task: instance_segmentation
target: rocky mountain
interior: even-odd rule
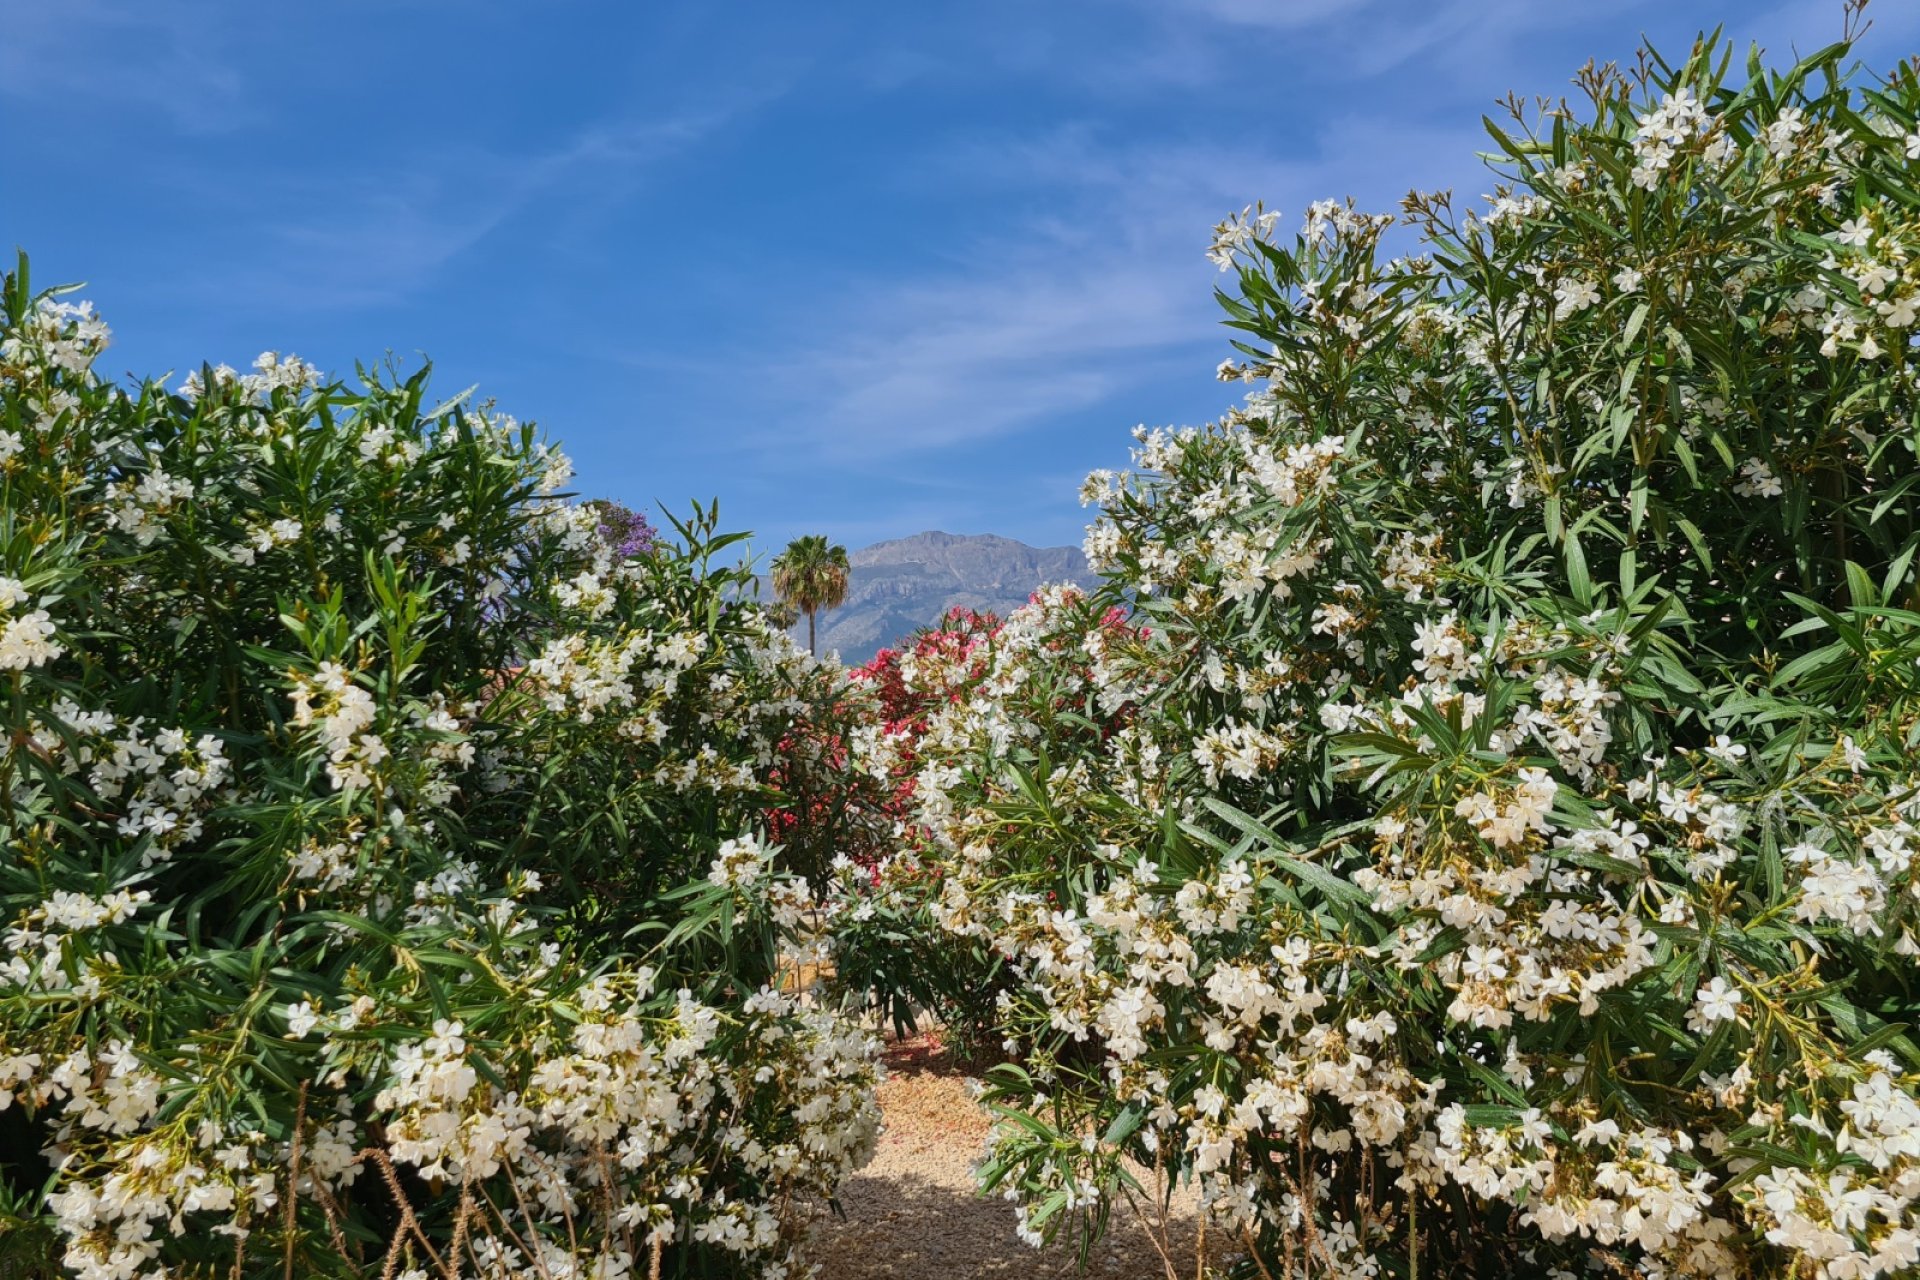
[[[1093,579],[1081,550],[1073,547],[1037,548],[995,535],[966,536],[929,531],[906,538],[878,543],[849,553],[850,585],[844,606],[819,617],[818,643],[822,653],[836,649],[847,664],[866,663],[880,648],[892,646],[955,606],[1004,614],[1026,603],[1033,590],[1044,584],[1070,581],[1091,586]],[[804,619],[795,633],[805,640]]]

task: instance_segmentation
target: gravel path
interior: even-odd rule
[[[843,1188],[841,1203],[847,1218],[826,1217],[815,1226],[809,1258],[822,1264],[821,1280],[966,1280],[976,1277],[1030,1277],[1034,1280],[1063,1280],[1083,1274],[1095,1280],[1166,1280],[1166,1270],[1134,1213],[1124,1206],[1115,1211],[1107,1236],[1097,1244],[1086,1272],[1079,1272],[1074,1251],[1062,1245],[1038,1252],[1016,1239],[1012,1204],[976,1194],[971,1171],[992,1122],[967,1093],[965,1076],[953,1068],[929,1038],[919,1038],[891,1045],[887,1055],[889,1078],[878,1091],[886,1123],[874,1161]],[[1192,1212],[1176,1198],[1178,1246],[1172,1254],[1190,1276]]]

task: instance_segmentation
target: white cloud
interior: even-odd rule
[[[810,429],[830,450],[851,455],[924,450],[988,439],[1102,402],[1145,379],[1168,373],[1169,353],[1204,341],[1204,321],[1196,312],[1192,277],[1160,263],[1127,264],[1108,260],[1088,263],[1083,269],[1007,281],[930,281],[901,287],[873,308],[895,320],[876,319],[874,331],[844,335],[804,361],[824,383]]]

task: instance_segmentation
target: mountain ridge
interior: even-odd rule
[[[848,665],[864,664],[881,648],[895,647],[919,628],[931,624],[955,607],[992,611],[1002,616],[1027,602],[1034,590],[1049,583],[1070,582],[1089,587],[1094,580],[1081,549],[1072,546],[1036,547],[996,534],[956,534],[932,530],[876,543],[850,552],[848,597],[840,608],[819,615],[817,640],[822,653],[835,649]],[[805,636],[804,619],[796,633]]]

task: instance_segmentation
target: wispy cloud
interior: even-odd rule
[[[52,4],[21,0],[0,0],[0,94],[16,98],[61,98],[80,112],[92,107],[140,108],[189,133],[219,133],[239,128],[256,118],[257,107],[246,91],[246,78],[229,54],[221,23],[205,4],[185,3],[164,10],[139,0],[65,0]]]
[[[392,304],[416,295],[453,262],[507,224],[546,203],[555,209],[541,226],[549,231],[617,204],[650,178],[658,164],[694,147],[779,95],[778,86],[767,86],[657,118],[621,117],[587,125],[546,150],[517,154],[460,146],[424,146],[420,157],[348,178],[289,176],[256,186],[246,223],[254,235],[237,247],[224,270],[204,278],[209,294],[247,298],[260,309],[330,309]]]
[[[1286,32],[1299,31],[1338,21],[1351,21],[1362,18],[1372,5],[1372,0],[1172,0],[1171,9],[1236,25]],[[1154,0],[1160,4],[1167,4],[1169,0]]]
[[[1124,400],[1139,388],[1186,378],[1196,389],[1226,349],[1210,290],[1218,278],[1202,256],[1210,225],[1229,210],[1262,198],[1298,213],[1309,200],[1351,192],[1374,208],[1389,208],[1407,188],[1480,181],[1472,157],[1478,130],[1411,129],[1367,117],[1337,121],[1296,156],[1255,156],[1215,142],[1151,145],[1105,142],[1076,127],[1021,141],[974,140],[921,167],[923,181],[956,181],[974,187],[1044,187],[1050,214],[961,251],[957,265],[932,266],[918,277],[869,282],[815,323],[813,337],[777,360],[778,384],[791,399],[777,422],[780,436],[801,433],[829,456],[845,463],[952,449],[1042,428],[1050,421]]]
[[[1102,402],[1141,380],[1166,375],[1177,348],[1192,349],[1196,332],[1191,275],[1158,262],[1124,265],[1098,259],[1076,270],[1005,281],[926,281],[900,287],[872,310],[894,316],[866,333],[845,335],[801,362],[824,385],[807,429],[835,454],[845,456],[918,451],[991,438]]]

